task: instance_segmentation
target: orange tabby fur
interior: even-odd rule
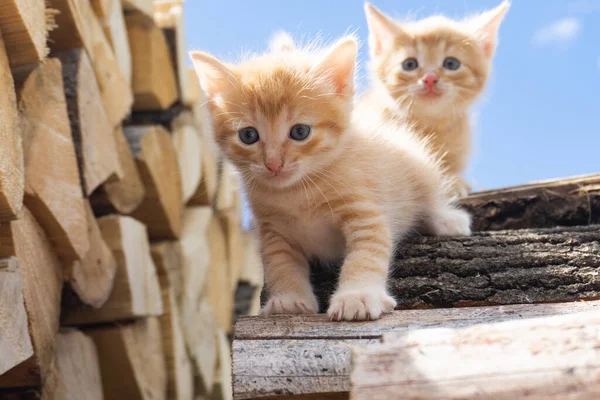
[[[454,21],[441,16],[436,16],[410,23],[400,23],[394,21],[370,4],[365,5],[370,34],[371,71],[373,84],[367,94],[361,98],[359,106],[380,114],[383,119],[397,120],[400,124],[409,123],[419,133],[427,137],[436,153],[441,156],[448,173],[457,178],[454,193],[459,196],[466,195],[470,189],[461,176],[467,164],[471,146],[471,133],[469,109],[482,92],[490,72],[492,59],[497,45],[497,34],[499,26],[510,4],[506,1],[495,9],[463,21]],[[422,96],[426,89],[423,79],[425,73],[435,73],[439,78],[435,88],[442,94],[437,97]],[[461,62],[460,68],[454,72],[442,66],[445,57],[454,57]],[[403,60],[414,57],[419,63],[417,70],[405,71],[402,67]]]
[[[433,234],[444,235],[470,234],[470,216],[448,204],[444,189],[446,185],[441,171],[420,142],[414,140],[407,129],[404,135],[397,135],[397,129],[353,112],[354,70],[357,47],[353,38],[346,38],[327,51],[317,54],[289,47],[283,52],[277,51],[255,57],[237,65],[226,65],[206,53],[192,52],[191,56],[203,87],[209,97],[209,108],[212,114],[215,142],[241,173],[260,236],[266,286],[271,296],[263,309],[264,314],[297,313],[317,313],[318,305],[309,280],[309,258],[316,257],[325,260],[344,259],[337,290],[331,299],[328,314],[332,320],[354,320],[377,319],[383,313],[391,311],[396,303],[386,292],[386,281],[394,244],[411,230],[422,226]],[[297,141],[290,139],[290,128],[296,124],[307,124],[313,129],[305,141]],[[258,130],[261,139],[249,146],[239,139],[238,130],[250,126]],[[283,164],[280,174],[271,173],[266,165]]]

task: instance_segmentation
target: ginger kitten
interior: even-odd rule
[[[369,3],[364,4],[369,28],[370,64],[372,86],[359,103],[359,107],[378,113],[384,118],[410,124],[417,132],[427,137],[435,152],[442,157],[443,165],[449,174],[456,177],[454,195],[465,196],[471,189],[461,177],[467,164],[470,151],[471,133],[469,109],[482,92],[490,72],[493,58],[497,44],[498,29],[511,4],[506,0],[496,8],[462,21],[456,21],[438,15],[414,22],[402,23],[394,21]]]
[[[309,280],[309,259],[316,258],[327,261],[344,258],[337,290],[330,300],[328,314],[332,320],[361,320],[376,319],[393,309],[397,302],[386,293],[386,282],[394,244],[411,230],[421,226],[438,235],[470,235],[468,214],[449,205],[444,192],[445,182],[441,171],[422,145],[408,134],[398,136],[396,128],[354,116],[359,122],[353,123],[354,74],[357,44],[351,36],[318,54],[288,47],[249,59],[237,65],[225,64],[207,53],[190,52],[203,89],[208,95],[213,122],[215,143],[241,173],[259,233],[265,280],[270,297],[262,312],[268,314],[318,313],[317,301]]]

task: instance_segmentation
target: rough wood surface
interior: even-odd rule
[[[23,146],[25,169],[25,203],[47,233],[61,259],[66,263],[82,259],[89,249],[89,245],[85,203],[81,186],[78,167],[64,92],[61,62],[57,59],[49,59],[34,70],[25,81],[19,91],[19,108],[21,116],[21,129],[23,136]]]
[[[142,14],[151,19],[153,15],[153,0],[121,0],[123,5],[124,10],[131,12],[137,12]]]
[[[175,103],[178,97],[178,93],[175,70],[172,61],[164,32],[151,20],[140,14],[134,13],[126,15],[126,22],[129,41],[131,49],[133,74],[132,81],[134,96],[134,110],[165,110]]]
[[[14,83],[4,45],[4,41],[0,33],[0,91],[2,95],[0,99],[0,141],[0,220],[11,220],[16,218],[22,206],[24,191],[24,173],[23,156],[21,136]]]
[[[28,327],[28,319],[25,307],[25,302],[23,294],[23,283],[18,262],[15,257],[0,258],[0,355],[0,376],[6,372],[30,358],[34,353]]]
[[[99,88],[95,79],[91,63],[83,49],[76,49],[61,53],[58,55],[63,65],[63,77],[70,123],[80,168],[83,189],[86,195],[90,194],[112,175],[122,178],[123,172],[117,154],[117,149],[113,134],[113,128],[105,112]]]
[[[412,331],[401,334],[385,334],[382,343],[354,351],[351,379],[351,398],[358,400],[385,400],[396,397],[399,392],[406,399],[538,399],[547,398],[592,399],[600,397],[600,310],[575,314],[488,324],[463,328],[442,328]]]
[[[182,185],[182,194],[183,202],[187,203],[196,191],[200,183],[202,171],[202,162],[201,158],[202,152],[202,143],[194,123],[193,115],[189,111],[185,111],[175,118],[172,125],[171,139],[176,152],[177,152]]]
[[[163,241],[161,242],[155,242],[151,244],[151,255],[158,270],[165,269],[169,276],[169,284],[174,293],[177,305],[181,309],[184,282],[183,275],[183,249],[180,241]]]
[[[381,336],[386,333],[404,333],[426,328],[444,327],[457,328],[485,323],[516,320],[586,311],[600,311],[600,301],[566,303],[498,306],[427,310],[408,310],[396,311],[375,322],[332,322],[324,315],[253,317],[241,317],[236,324],[233,346],[233,368],[234,396],[241,399],[274,396],[311,395],[332,394],[345,394],[350,390],[351,351],[353,347],[379,343]]]
[[[163,128],[156,126],[139,126],[137,127],[126,127],[124,132],[134,157],[143,182],[145,186],[146,194],[141,204],[132,214],[137,219],[147,224],[149,234],[152,239],[178,239],[181,230],[183,205],[181,198],[181,181],[177,156],[168,133]]]
[[[473,226],[476,231],[533,228],[550,228],[558,226],[567,226],[600,224],[600,174],[591,175],[560,179],[474,193],[460,201],[461,205],[473,214]]]
[[[107,13],[100,19],[105,32],[106,36],[110,43],[119,67],[120,72],[128,84],[131,84],[132,72],[132,64],[130,48],[125,22],[122,5],[120,0],[101,0],[109,7]]]
[[[233,295],[231,291],[231,283],[228,264],[225,236],[218,217],[216,215],[211,218],[207,231],[208,241],[210,252],[210,267],[204,292],[204,295],[213,308],[220,328],[227,333],[231,332],[231,327],[234,307],[233,302]]]
[[[0,225],[0,257],[17,257],[23,285],[23,295],[28,318],[28,326],[34,349],[34,356],[6,373],[0,376],[0,387],[24,387],[41,385],[48,375],[55,351],[55,341],[59,326],[60,304],[63,279],[62,267],[51,244],[46,237],[44,232],[27,208],[23,208],[18,220]]]
[[[113,288],[107,301],[99,308],[94,308],[80,304],[73,300],[63,302],[62,323],[66,325],[82,325],[125,320],[142,317],[160,315],[163,311],[161,296],[155,266],[150,254],[150,250],[145,225],[130,217],[120,216],[108,216],[98,219],[99,226],[103,237],[113,254],[117,262],[117,267]]]
[[[46,43],[48,32],[54,25],[52,13],[46,11],[46,0],[7,0],[2,2],[0,9],[0,29],[4,38],[10,62],[11,67],[37,63],[45,58],[48,53],[48,49]]]
[[[97,328],[86,331],[92,338],[97,347],[98,351],[104,395],[106,399],[166,400],[166,373],[160,326],[158,318],[150,317],[129,324],[111,327],[105,327]]]

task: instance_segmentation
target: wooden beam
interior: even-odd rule
[[[386,399],[393,398],[399,393],[406,399],[431,399],[448,398],[459,399],[504,398],[596,398],[600,396],[598,331],[600,333],[600,310],[574,314],[488,324],[463,328],[442,327],[435,329],[412,331],[400,334],[386,334],[383,338],[384,343],[357,350],[353,353],[353,368],[351,376],[351,398],[358,400]]]
[[[102,380],[103,391],[106,399],[166,400],[166,371],[161,336],[160,324],[157,317],[149,317],[129,324],[91,329],[86,331],[94,341],[98,351]]]
[[[121,0],[95,0],[106,3],[109,8],[107,13],[100,18],[105,34],[112,48],[121,73],[126,82],[131,86],[132,72],[132,64],[130,48]]]
[[[147,225],[149,234],[152,239],[178,239],[181,229],[181,222],[183,207],[181,196],[181,181],[177,156],[168,133],[163,128],[156,126],[139,126],[137,127],[126,127],[124,132],[134,157],[145,187],[146,193],[144,200],[132,215]]]
[[[189,111],[184,111],[175,118],[172,125],[172,130],[171,139],[176,152],[177,152],[182,185],[182,198],[184,203],[188,202],[197,190],[200,183],[202,171],[202,163],[201,158],[202,146],[201,139],[197,131],[192,113]]]
[[[89,245],[85,204],[80,182],[78,166],[64,92],[61,62],[57,59],[50,59],[39,65],[28,77],[19,91],[19,107],[21,114],[26,183],[25,192],[25,203],[47,233],[54,245],[58,255],[67,263],[82,259],[88,251]]]
[[[134,110],[165,110],[176,102],[178,95],[175,71],[170,55],[164,32],[151,20],[137,13],[126,14],[126,22],[129,41],[131,48],[133,72],[132,84],[134,95]]]
[[[461,200],[460,204],[473,214],[473,226],[476,231],[533,228],[550,228],[558,226],[567,226],[600,224],[600,174],[582,176],[553,180],[475,193]]]
[[[0,164],[0,220],[10,220],[15,219],[21,210],[24,192],[24,171],[21,135],[14,84],[2,36],[0,33],[0,90],[3,94],[0,98],[0,133],[0,160],[4,160]]]
[[[2,356],[0,359],[0,376],[33,356],[34,352],[28,328],[28,320],[23,293],[23,287],[22,274],[16,257],[0,258],[0,331],[3,333],[0,336],[0,353]]]
[[[54,28],[54,15],[51,11],[46,9],[46,4],[45,0],[10,0],[4,1],[0,8],[0,29],[2,32],[9,57],[11,68],[29,64],[33,64],[38,62],[44,60],[48,53],[46,42],[48,31]]]
[[[396,311],[383,317],[379,321],[357,322],[332,322],[324,315],[253,317],[241,317],[236,324],[234,341],[232,347],[234,394],[236,399],[258,398],[271,396],[285,398],[303,395],[312,395],[319,399],[322,394],[346,396],[350,389],[350,380],[352,348],[378,343],[385,333],[408,333],[427,328],[458,328],[493,322],[512,321],[593,310],[600,311],[600,301],[566,303],[459,308],[455,309],[413,310]]]
[[[48,375],[54,355],[55,341],[59,326],[60,304],[63,278],[62,267],[51,244],[46,237],[44,232],[28,209],[24,207],[18,220],[0,225],[0,257],[17,257],[19,264],[19,269],[23,286],[23,295],[28,318],[28,326],[35,355],[11,370],[0,376],[0,388],[38,386],[42,384]]]
[[[91,194],[95,189],[112,176],[123,177],[123,171],[119,161],[111,124],[105,113],[99,89],[89,60],[84,50],[78,49],[58,54],[63,66],[63,78],[71,129],[80,166],[82,185],[86,195]]]
[[[205,296],[213,308],[220,328],[227,333],[231,332],[232,319],[233,315],[233,297],[231,294],[231,285],[224,232],[217,216],[213,216],[208,226],[208,241],[210,252],[210,270],[207,283]]]
[[[152,18],[153,14],[153,0],[121,0],[123,5],[124,10],[130,12],[137,12],[142,14],[148,18]]]
[[[72,301],[63,303],[62,324],[67,325],[83,325],[126,320],[142,317],[160,315],[163,311],[161,296],[155,266],[152,260],[145,226],[131,217],[119,216],[108,216],[97,219],[104,239],[112,251],[117,263],[117,268],[112,291],[108,299],[101,308],[94,308]]]

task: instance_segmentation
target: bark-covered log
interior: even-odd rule
[[[571,226],[596,224],[600,223],[600,174],[561,179],[474,193],[460,201],[461,205],[473,215],[473,227],[475,231],[540,228],[550,228],[558,226]]]

